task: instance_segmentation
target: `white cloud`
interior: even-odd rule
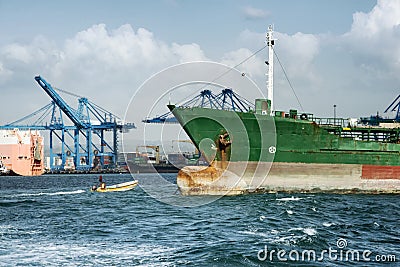
[[[0,47],[0,85],[8,91],[11,100],[4,103],[4,108],[10,112],[0,114],[0,121],[4,122],[21,117],[49,102],[48,97],[41,93],[33,79],[34,75],[40,74],[57,87],[83,95],[102,106],[122,116],[130,96],[150,76],[166,67],[183,62],[209,60],[200,45],[195,43],[184,44],[168,43],[158,39],[152,32],[143,28],[134,29],[128,24],[111,30],[101,23],[79,32],[64,42],[58,45],[44,37],[39,36],[27,44],[15,43]],[[378,1],[377,5],[368,13],[354,13],[353,23],[348,32],[342,35],[318,35],[303,33],[288,34],[277,31],[274,35],[277,39],[275,49],[295,89],[307,111],[314,111],[318,114],[331,112],[331,102],[340,103],[344,113],[362,114],[370,112],[371,106],[383,106],[390,100],[400,81],[399,73],[400,69],[400,1]],[[265,45],[265,34],[244,30],[239,37],[240,48],[226,53],[221,57],[220,62],[229,66],[235,66]],[[244,72],[263,88],[265,83],[267,51],[265,49],[238,67],[240,71]],[[284,109],[296,107],[296,100],[284,76],[277,60],[275,60],[276,105]],[[265,11],[253,8],[246,8],[249,18],[258,18],[269,15]],[[387,91],[382,104],[377,104],[376,88],[394,88]],[[15,94],[31,105],[21,105],[16,109],[12,99]],[[360,96],[360,90],[363,94],[363,103],[354,103]]]
[[[275,32],[276,42],[275,49],[305,109],[322,114],[330,114],[333,103],[338,104],[339,110],[347,116],[357,116],[374,113],[378,110],[382,111],[398,93],[400,65],[400,0],[393,1],[378,1],[375,7],[369,12],[358,12],[354,14],[352,24],[347,33],[342,35],[326,34],[310,34],[302,33],[290,34]],[[297,102],[284,76],[281,72],[279,63],[275,60],[275,80],[276,104],[284,108],[297,107]],[[265,40],[265,34],[256,33],[246,30],[241,33],[240,42],[242,47],[249,47],[251,51],[255,51],[262,46],[259,40]]]
[[[23,96],[30,100],[31,106],[23,106],[16,109],[12,103],[8,103],[10,112],[0,114],[0,121],[9,121],[30,113],[44,103],[49,103],[49,99],[37,89],[38,85],[34,82],[33,77],[39,74],[56,87],[88,97],[93,101],[122,116],[124,112],[129,99],[138,86],[151,75],[168,66],[193,60],[206,60],[204,53],[198,44],[167,44],[155,38],[152,32],[142,28],[135,30],[129,25],[123,25],[117,29],[109,30],[105,24],[98,24],[80,32],[57,47],[54,43],[39,36],[29,44],[14,43],[1,48],[0,59],[0,81],[4,87],[13,88],[20,91]]]
[[[0,84],[4,83],[7,80],[12,76],[13,72],[10,70],[4,67],[4,64],[0,62]]]
[[[49,40],[42,36],[37,36],[32,42],[31,44],[23,44],[15,43],[7,45],[3,48],[1,53],[1,57],[4,61],[8,61],[10,65],[19,63],[28,64],[34,64],[38,62],[49,62],[49,60],[53,61],[55,55],[57,58],[58,51],[53,42]]]
[[[221,63],[231,67],[235,67],[242,72],[249,76],[254,78],[258,76],[263,76],[265,73],[265,65],[263,62],[262,58],[256,57],[253,52],[248,49],[244,48],[240,48],[240,49],[226,53],[222,58]],[[248,59],[245,61],[243,60]]]
[[[164,67],[184,61],[197,60],[206,59],[198,44],[182,45],[176,44],[168,45],[154,37],[153,33],[143,28],[139,28],[136,33],[130,25],[124,25],[115,30],[109,31],[104,24],[99,24],[79,33],[73,38],[67,41],[63,50],[63,60],[61,60],[54,71],[61,75],[65,76],[65,70],[85,75],[90,72],[94,75],[103,76],[108,74],[118,72],[122,74],[130,74],[136,71],[147,71],[146,76]]]
[[[64,59],[57,66],[62,73],[64,69],[71,69],[74,65],[86,71],[91,70],[96,72],[119,69],[130,67],[137,67],[144,68],[164,64],[172,59],[170,50],[165,44],[156,40],[151,32],[147,31],[146,29],[140,28],[135,32],[130,25],[124,25],[115,30],[108,31],[105,24],[99,24],[79,33],[71,39],[66,41],[63,51],[63,55]]]
[[[391,30],[400,24],[400,0],[378,0],[377,5],[373,8],[371,12],[367,13],[359,12],[353,14],[353,23],[351,29],[350,34],[356,36],[362,36],[366,38],[372,38],[383,31]]]
[[[285,64],[285,68],[293,77],[307,79],[310,83],[314,82],[317,78],[315,74],[315,70],[313,64],[315,59],[318,55],[320,50],[320,38],[316,35],[310,34],[306,34],[299,32],[292,35],[285,34],[281,33],[276,33],[276,37],[277,39],[276,43],[279,47],[275,48],[281,61]],[[278,64],[276,66],[278,67],[279,62],[275,62]]]
[[[17,44],[13,44],[15,45],[10,45],[6,47],[5,48],[3,52],[3,53],[6,57],[14,60],[19,61],[26,64],[26,63],[30,63],[32,60],[32,56],[29,52],[29,47],[27,47]]]
[[[344,48],[351,54],[356,65],[364,69],[372,75],[382,76],[382,72],[390,74],[391,78],[397,78],[400,70],[400,2],[399,0],[387,1],[379,0],[374,8],[368,13],[357,12],[353,16],[353,23],[350,31],[343,35]]]
[[[267,17],[269,13],[261,9],[256,8],[249,6],[243,8],[243,12],[245,16],[245,18],[250,19],[263,19]]]
[[[296,83],[309,84],[319,84],[319,79],[314,64],[315,59],[319,56],[321,41],[320,37],[317,35],[300,33],[300,32],[291,35],[275,31],[274,36],[276,40],[274,48],[277,55],[288,75],[290,79],[298,80]],[[238,63],[242,60],[258,50],[265,45],[265,33],[261,34],[245,30],[240,35],[241,44],[246,47],[252,47],[252,51],[245,49],[240,49],[236,51],[228,53],[225,57],[225,62],[229,62],[227,58],[235,59],[230,63]],[[268,59],[267,47],[265,50],[258,53],[254,60],[250,60],[246,65],[253,64],[250,66],[246,66],[246,71],[253,73],[253,77],[258,76],[265,80],[264,74],[266,69],[264,61]],[[286,81],[278,60],[275,59],[275,72],[277,76],[276,82],[287,85]]]
[[[180,63],[182,63],[192,61],[198,61],[207,60],[207,59],[204,53],[201,49],[199,45],[194,43],[185,45],[179,45],[173,42],[171,52],[178,56]]]

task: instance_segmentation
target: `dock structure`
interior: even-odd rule
[[[22,118],[0,127],[0,129],[15,129],[49,131],[49,148],[50,160],[48,168],[52,172],[58,172],[68,170],[67,161],[68,158],[73,159],[73,163],[75,171],[89,171],[95,169],[112,169],[117,167],[118,151],[118,134],[136,128],[134,124],[125,122],[112,113],[90,101],[86,98],[60,89],[55,89],[44,79],[40,76],[36,76],[35,80],[51,99],[51,103]],[[78,105],[77,109],[72,108],[57,92],[56,90],[78,97]]]

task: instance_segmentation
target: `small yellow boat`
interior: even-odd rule
[[[91,191],[94,192],[111,192],[122,191],[126,191],[134,189],[138,184],[138,181],[136,180],[132,181],[109,186],[107,186],[104,188],[100,187],[95,189],[95,191],[92,187]]]

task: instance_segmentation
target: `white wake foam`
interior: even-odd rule
[[[323,224],[322,225],[326,227],[329,227],[333,225],[337,225],[335,223],[323,222]]]
[[[275,199],[278,201],[298,201],[303,199],[304,198],[297,197],[291,196],[293,197],[288,197]]]
[[[304,228],[300,228],[302,227],[298,228],[291,228],[287,231],[289,232],[296,231],[300,231],[307,235],[311,235],[312,236],[317,234],[317,230],[313,228],[308,227]]]
[[[14,195],[11,197],[19,197],[36,196],[47,196],[62,195],[66,195],[79,194],[87,192],[84,190],[76,190],[74,191],[68,191],[50,192],[41,192],[37,193],[23,194]]]

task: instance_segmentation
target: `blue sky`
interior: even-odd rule
[[[231,47],[230,43],[234,42],[240,32],[246,29],[257,32],[263,32],[268,24],[273,23],[283,32],[293,34],[297,32],[312,33],[343,33],[347,31],[352,22],[352,14],[357,11],[368,12],[377,2],[369,0],[340,0],[334,1],[324,0],[242,1],[223,0],[217,1],[177,1],[171,0],[149,1],[128,1],[124,0],[108,1],[96,0],[78,1],[18,0],[14,1],[0,0],[0,17],[2,38],[0,43],[19,42],[30,42],[36,35],[44,35],[61,44],[66,38],[70,38],[78,32],[86,29],[96,24],[103,23],[112,29],[124,24],[131,24],[133,28],[143,27],[155,33],[157,37],[167,42],[189,43],[194,42],[211,49],[222,50],[224,43]],[[257,16],[257,11],[262,12]]]
[[[383,110],[398,95],[400,63],[400,1],[346,0],[330,0],[237,1],[233,0],[207,1],[184,1],[170,0],[148,1],[96,1],[0,0],[0,89],[3,93],[3,111],[0,115],[0,124],[17,119],[47,104],[49,100],[34,81],[33,76],[40,74],[57,87],[83,95],[122,116],[132,95],[148,77],[174,64],[199,60],[214,61],[233,66],[264,45],[265,32],[269,24],[274,24],[277,40],[276,51],[306,111],[322,116],[331,116],[333,103],[338,105],[338,115],[346,117],[367,116]],[[300,108],[280,69],[276,65],[275,88],[276,109]],[[265,83],[265,67],[263,63],[268,55],[265,50],[239,68],[263,88]],[[137,125],[147,113],[143,112],[152,100],[143,98],[139,100],[135,121]],[[244,96],[251,99],[252,95],[240,92]]]

